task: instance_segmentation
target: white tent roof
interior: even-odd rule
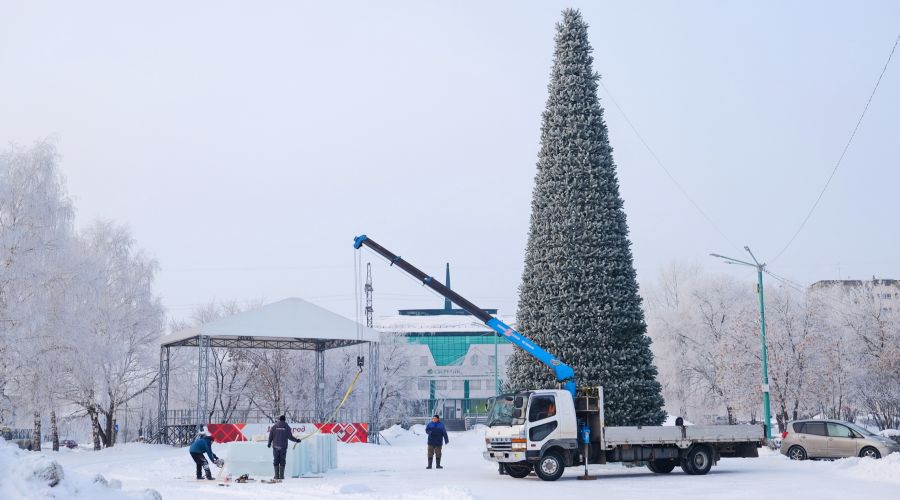
[[[212,339],[262,340],[303,340],[315,342],[340,341],[346,345],[362,342],[378,342],[379,338],[378,332],[316,305],[299,298],[289,298],[258,308],[165,336],[161,340],[162,346],[175,344],[188,339],[200,336],[208,336]]]

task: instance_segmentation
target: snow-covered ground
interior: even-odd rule
[[[643,467],[628,468],[620,465],[592,466],[591,473],[599,477],[594,481],[577,481],[580,470],[571,469],[556,483],[546,483],[533,476],[523,479],[499,476],[494,465],[482,459],[483,433],[477,430],[450,434],[451,441],[444,449],[444,470],[425,470],[425,438],[420,426],[407,431],[395,428],[383,433],[392,445],[339,444],[339,461],[337,469],[316,477],[289,479],[280,484],[232,484],[226,488],[215,482],[196,482],[193,478],[194,466],[186,450],[158,445],[131,444],[97,452],[85,450],[65,450],[53,455],[65,468],[66,473],[90,478],[99,473],[111,480],[121,480],[123,490],[138,492],[151,488],[161,493],[164,499],[285,499],[289,498],[404,499],[491,499],[612,498],[771,499],[788,498],[845,499],[858,498],[877,499],[900,498],[900,456],[895,454],[880,460],[854,458],[829,462],[821,461],[793,462],[765,448],[760,459],[723,459],[707,476],[687,476],[678,469],[667,475],[654,475]],[[217,454],[226,456],[227,443],[213,446]]]

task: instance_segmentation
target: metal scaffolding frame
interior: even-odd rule
[[[159,394],[159,404],[158,408],[159,426],[157,442],[166,444],[181,445],[189,444],[203,426],[207,423],[205,417],[208,413],[208,394],[209,354],[210,348],[311,350],[315,352],[315,414],[321,422],[327,416],[325,406],[325,352],[332,349],[368,343],[370,356],[367,366],[371,373],[377,373],[378,369],[377,358],[372,357],[372,346],[378,343],[361,340],[299,338],[289,339],[256,338],[252,337],[226,338],[206,335],[198,335],[161,345],[160,351]],[[196,421],[190,424],[171,421],[168,401],[169,385],[170,351],[174,347],[198,347],[197,362],[197,403],[195,411]],[[371,413],[368,419],[370,423],[375,421]],[[374,410],[374,406],[370,405],[369,411]]]

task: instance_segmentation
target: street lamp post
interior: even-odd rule
[[[762,388],[764,399],[764,424],[767,440],[772,440],[769,389],[767,362],[766,327],[764,310],[763,277],[762,279],[765,264],[759,263],[748,246],[743,247],[753,259],[752,263],[713,253],[709,255],[723,259],[726,263],[731,264],[753,267],[757,270],[758,280],[758,289],[761,325],[762,363],[763,381]]]

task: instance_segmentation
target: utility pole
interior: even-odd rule
[[[761,325],[762,361],[763,381],[762,388],[764,400],[764,424],[767,441],[772,439],[770,407],[770,401],[767,362],[766,327],[764,308],[763,279],[763,273],[765,269],[765,264],[759,263],[748,246],[743,247],[753,259],[752,263],[713,253],[709,254],[711,256],[722,259],[728,264],[741,265],[752,267],[757,270],[758,280],[758,289]]]

